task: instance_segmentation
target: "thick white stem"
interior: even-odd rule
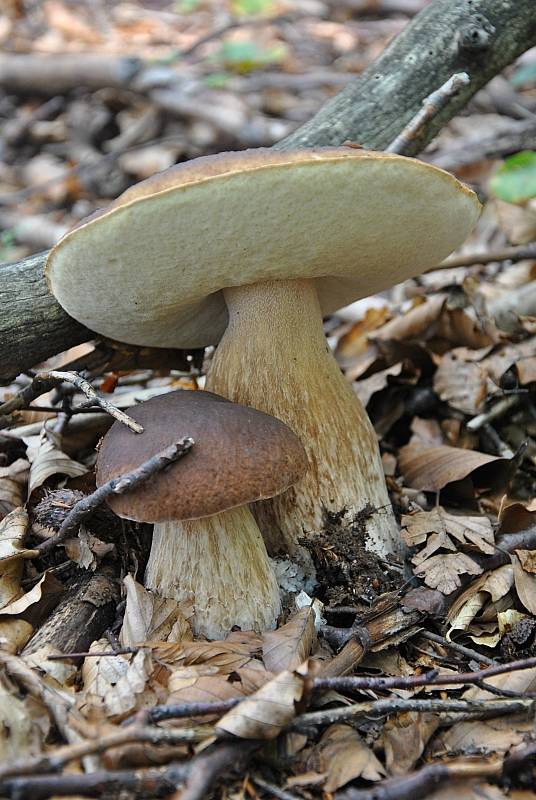
[[[234,626],[260,632],[275,627],[280,610],[280,595],[274,572],[258,527],[249,509],[243,506],[213,516],[197,520],[160,522],[154,526],[152,547],[146,573],[146,585],[163,596],[179,600],[190,599],[194,601],[193,625],[195,633],[214,639],[224,638]]]
[[[367,548],[382,557],[398,552],[399,536],[386,488],[376,435],[366,412],[342,374],[326,342],[316,288],[311,280],[269,282],[224,290],[229,313],[229,325],[216,351],[207,380],[207,388],[234,401],[244,403],[281,419],[299,436],[306,450],[310,468],[303,479],[282,495],[255,505],[254,512],[271,551],[283,550],[295,556],[303,555],[298,540],[305,534],[323,529],[326,510],[338,513],[346,510],[348,521],[365,508],[373,509],[367,520]]]

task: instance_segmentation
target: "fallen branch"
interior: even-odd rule
[[[495,251],[490,251],[486,253],[477,253],[464,256],[460,256],[448,259],[441,264],[427,271],[432,272],[439,270],[450,269],[508,261],[515,263],[527,259],[536,259],[536,243],[530,243],[530,244],[506,248]]]
[[[126,413],[117,408],[106,399],[99,396],[89,382],[78,374],[54,370],[49,370],[36,373],[31,383],[13,398],[0,406],[0,427],[2,427],[2,416],[8,417],[12,412],[28,407],[33,400],[49,391],[56,386],[64,382],[69,383],[85,394],[89,401],[91,406],[98,406],[107,413],[136,433],[143,433],[143,427]]]
[[[114,494],[123,494],[134,490],[141,484],[169,465],[188,453],[195,442],[189,437],[184,437],[149,459],[133,470],[107,482],[90,495],[85,497],[75,504],[63,522],[57,534],[36,546],[35,550],[41,555],[53,549],[75,531],[83,520],[94,512],[96,508],[106,501],[106,499]]]

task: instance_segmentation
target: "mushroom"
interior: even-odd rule
[[[224,637],[235,624],[243,629],[261,631],[275,626],[280,609],[280,596],[275,574],[260,532],[247,504],[282,492],[299,479],[306,469],[305,452],[298,438],[280,420],[207,392],[181,390],[158,396],[132,409],[130,415],[144,426],[144,433],[136,434],[120,423],[114,423],[102,441],[97,459],[97,485],[102,484],[136,467],[184,435],[190,435],[196,444],[188,455],[139,487],[135,492],[114,496],[108,501],[113,511],[123,518],[154,523],[153,542],[146,573],[146,585],[164,596],[182,600],[190,597],[194,602],[194,631],[212,639]]]
[[[299,538],[322,528],[326,511],[347,512],[349,518],[365,508],[372,510],[367,520],[367,548],[383,557],[398,550],[399,538],[385,483],[376,436],[365,411],[341,373],[327,345],[322,328],[322,316],[361,297],[378,292],[438,263],[464,241],[477,219],[480,206],[475,194],[446,171],[407,157],[344,147],[292,151],[256,150],[205,157],[175,166],[130,188],[106,210],[89,219],[55,245],[46,267],[50,288],[66,311],[93,331],[134,344],[186,348],[219,343],[205,388],[276,416],[290,426],[305,446],[310,470],[292,490],[263,505],[256,514],[270,549],[300,554]]]

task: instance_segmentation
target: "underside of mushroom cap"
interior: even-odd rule
[[[118,515],[128,519],[149,522],[198,519],[279,494],[292,485],[305,473],[307,466],[305,452],[298,438],[287,426],[273,417],[208,392],[182,390],[158,396],[128,411],[144,428],[144,433],[136,434],[120,422],[115,422],[101,443],[97,463],[97,482],[98,486],[135,468],[182,437],[189,436],[196,442],[190,453],[141,485],[135,492],[112,496],[107,502]]]
[[[344,147],[293,151],[254,150],[197,159],[161,173],[129,189],[105,211],[93,216],[61,240],[48,257],[47,276],[51,290],[69,314],[97,333],[134,344],[164,347],[196,347],[219,342],[228,322],[222,289],[263,281],[314,278],[324,314],[361,297],[375,293],[439,262],[464,240],[478,217],[480,205],[474,193],[448,173],[422,162],[401,156]]]

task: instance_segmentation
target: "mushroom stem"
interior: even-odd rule
[[[229,316],[229,324],[215,354],[207,380],[207,389],[275,416],[287,424],[300,438],[308,456],[309,468],[304,477],[281,496],[255,504],[254,511],[270,552],[284,551],[302,560],[305,556],[298,540],[325,527],[325,511],[344,513],[349,521],[364,509],[373,509],[366,519],[366,548],[381,557],[398,552],[399,535],[386,488],[376,435],[365,410],[341,372],[324,336],[321,311],[314,281],[305,280],[271,281],[224,290]]]
[[[261,631],[275,627],[280,610],[280,595],[275,575],[257,524],[247,506],[242,506],[198,520],[160,522],[155,524],[151,552],[146,571],[146,585],[164,596],[178,600],[192,599],[194,603],[193,625],[195,633],[214,639],[224,638],[235,625],[245,630]]]

